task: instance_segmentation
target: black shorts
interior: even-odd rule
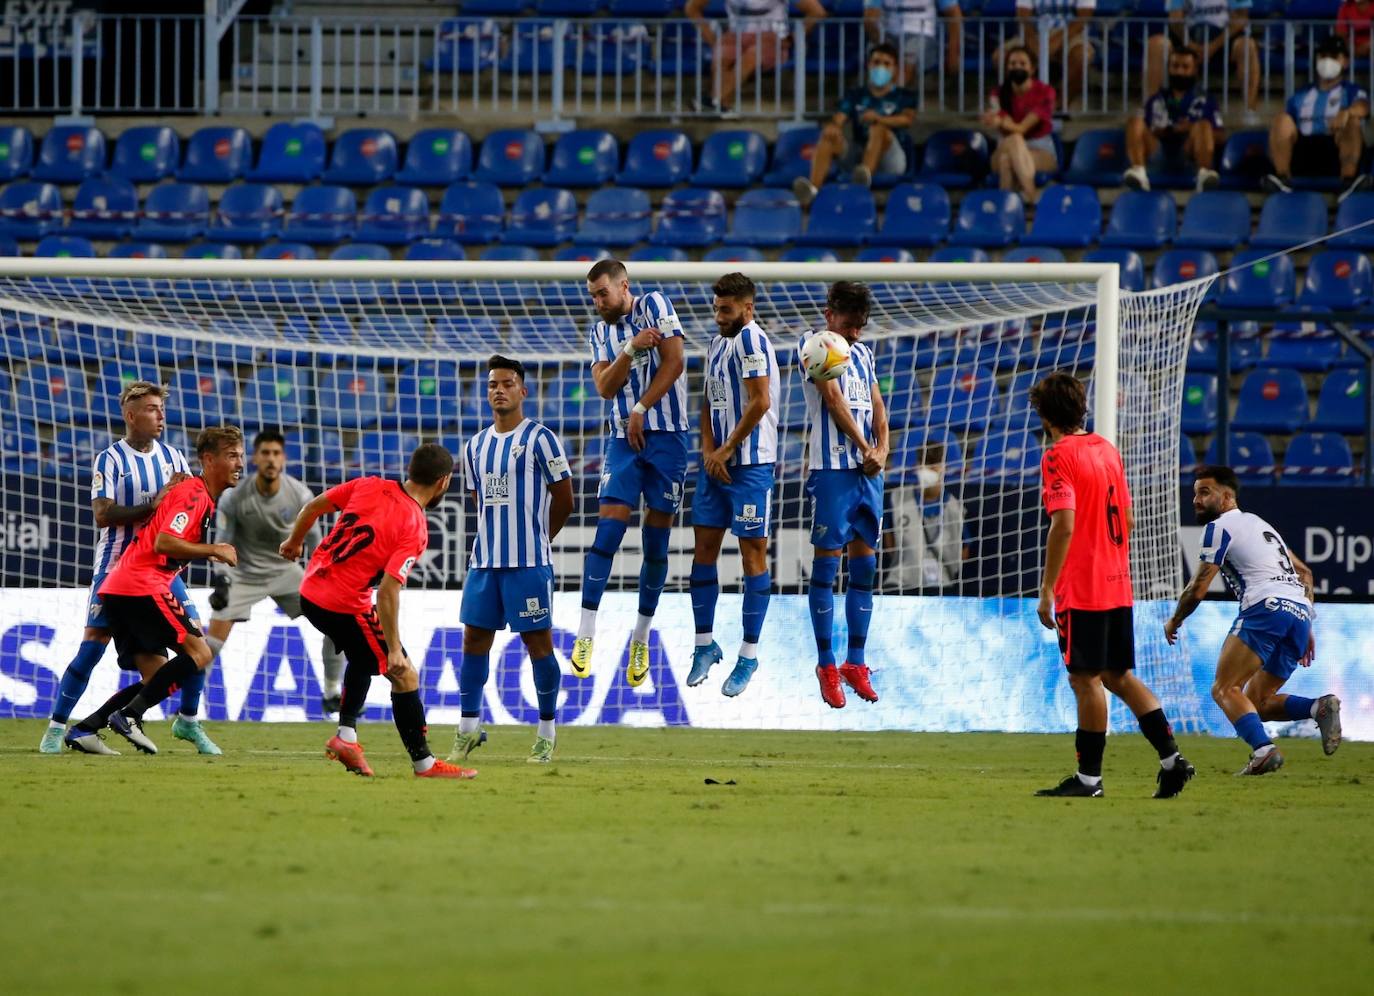
[[[302,613],[318,631],[334,643],[350,664],[364,665],[374,674],[386,674],[388,649],[376,609],[372,608],[365,614],[342,613],[323,608],[302,595],[300,601]]]
[[[202,636],[201,631],[180,600],[170,590],[153,595],[134,595],[102,594],[101,600],[118,655],[119,665],[123,670],[137,670],[136,655],[168,656],[168,647],[179,647],[188,636]]]
[[[1072,672],[1096,673],[1103,671],[1123,671],[1134,669],[1133,609],[1129,606],[1106,610],[1068,609],[1055,615],[1059,646],[1068,670]]]
[[[1291,170],[1292,176],[1311,177],[1338,177],[1340,173],[1340,160],[1339,151],[1334,139],[1329,135],[1298,135],[1292,157]]]

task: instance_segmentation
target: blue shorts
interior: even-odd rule
[[[806,491],[811,500],[812,518],[811,543],[823,549],[840,549],[853,539],[860,539],[874,549],[878,549],[882,528],[883,496],[883,474],[869,476],[856,468],[847,470],[811,470],[806,482]]]
[[[1290,677],[1307,651],[1311,632],[1312,613],[1305,604],[1271,596],[1239,613],[1230,633],[1237,637],[1259,657],[1264,670],[1284,680]]]
[[[612,437],[606,449],[598,496],[601,502],[613,501],[637,508],[642,494],[647,507],[675,515],[683,498],[689,452],[688,433],[675,431],[645,432],[645,448],[636,453],[625,438]]]
[[[508,626],[515,633],[549,629],[552,625],[551,613],[554,571],[550,565],[535,567],[511,568],[469,568],[463,587],[459,620],[464,624],[491,631],[505,630]]]
[[[692,509],[692,525],[707,528],[729,528],[734,535],[743,538],[767,538],[771,531],[771,511],[774,480],[774,463],[729,467],[732,483],[726,484],[709,477],[703,465],[699,471]]]
[[[109,630],[111,626],[98,593],[100,587],[106,577],[106,573],[98,573],[92,580],[89,596],[86,627]],[[196,607],[190,598],[182,578],[179,574],[170,584],[170,591],[184,606],[189,617],[199,625],[200,621]]]

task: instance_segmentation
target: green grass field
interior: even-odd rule
[[[1178,800],[1152,801],[1154,755],[1138,736],[1111,740],[1103,800],[1032,799],[1072,767],[1072,739],[1065,736],[747,733],[677,730],[565,729],[553,767],[525,765],[531,730],[500,728],[473,758],[482,773],[476,782],[416,782],[390,725],[362,729],[378,778],[363,781],[322,759],[325,726],[215,726],[225,757],[202,759],[171,738],[166,722],[148,725],[161,756],[38,756],[39,722],[0,723],[0,841],[4,841],[0,986],[4,993],[533,993],[1049,993],[1366,991],[1374,958],[1374,745],[1348,743],[1327,759],[1314,741],[1284,741],[1289,766],[1260,780],[1231,777],[1245,757],[1238,742],[1198,738],[1182,744],[1199,775]],[[452,728],[440,727],[432,740],[446,750]]]

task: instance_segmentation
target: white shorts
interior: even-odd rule
[[[252,609],[258,602],[271,598],[289,618],[295,619],[302,614],[299,591],[305,570],[298,564],[284,564],[281,572],[269,581],[235,579],[229,588],[228,601],[224,609],[211,611],[211,620],[247,621],[250,617]]]

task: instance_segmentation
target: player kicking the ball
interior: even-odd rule
[[[670,530],[683,496],[689,449],[689,426],[682,328],[670,302],[657,291],[636,297],[631,294],[626,269],[617,259],[600,259],[587,276],[588,290],[600,319],[591,329],[592,372],[599,395],[609,401],[609,436],[598,495],[600,507],[596,537],[586,559],[582,581],[582,613],[571,661],[574,676],[589,677],[598,609],[631,514],[644,499],[638,614],[631,639],[626,678],[631,687],[643,684],[649,669],[648,636],[667,574]]]
[[[1067,372],[1048,375],[1031,389],[1030,399],[1053,443],[1042,458],[1043,498],[1051,522],[1045,552],[1045,568],[1037,612],[1043,626],[1055,630],[1077,703],[1078,725],[1076,740],[1079,768],[1056,786],[1036,792],[1039,796],[1101,797],[1104,793],[1101,776],[1108,716],[1105,688],[1128,705],[1160,759],[1155,798],[1176,797],[1195,771],[1179,752],[1165,714],[1151,690],[1134,675],[1133,595],[1129,564],[1129,539],[1135,522],[1121,455],[1108,440],[1083,428],[1088,411],[1084,385]]]
[[[399,593],[429,540],[425,510],[438,504],[449,487],[453,466],[452,454],[437,444],[423,444],[411,454],[404,484],[377,477],[355,478],[306,503],[278,553],[292,563],[301,556],[305,537],[320,516],[336,510],[342,513],[309,560],[300,592],[302,612],[312,625],[345,654],[346,662],[338,730],[325,746],[326,755],[357,775],[373,776],[357,734],[357,721],[364,709],[374,675],[385,675],[392,689],[393,720],[418,778],[474,778],[478,772],[456,767],[433,757],[427,741],[427,727],[417,672],[401,643],[399,631]]]
[[[1340,699],[1331,693],[1315,699],[1278,693],[1299,664],[1309,666],[1314,656],[1312,571],[1289,551],[1275,529],[1259,517],[1237,507],[1239,484],[1233,469],[1222,465],[1199,468],[1194,485],[1194,510],[1198,522],[1204,525],[1199,569],[1182,593],[1174,615],[1163,625],[1167,642],[1174,644],[1183,621],[1196,609],[1218,572],[1240,604],[1239,616],[1222,646],[1211,695],[1253,752],[1239,775],[1260,775],[1280,769],[1285,760],[1265,731],[1261,720],[1316,721],[1325,754],[1333,754],[1341,743]]]
[[[738,539],[745,578],[742,611],[743,637],[736,664],[721,689],[731,698],[743,692],[758,667],[757,648],[772,589],[768,558],[775,462],[777,454],[779,377],[775,356],[768,336],[754,319],[755,284],[742,273],[729,273],[715,282],[713,308],[719,333],[709,344],[701,424],[703,458],[692,508],[695,548],[690,581],[696,636],[688,686],[699,686],[724,654],[712,636],[719,590],[717,563],[727,526]]]
[[[842,337],[849,347],[847,362],[836,362],[836,354],[825,348],[826,331],[808,331],[799,339],[798,352],[807,404],[809,467],[806,489],[811,501],[814,554],[809,587],[810,614],[818,652],[817,676],[823,701],[835,709],[847,704],[840,678],[867,702],[878,701],[865,660],[865,644],[871,618],[878,540],[882,532],[883,472],[888,452],[888,425],[871,349],[859,341],[871,308],[871,295],[864,284],[840,281],[830,287],[824,313],[827,330]],[[847,549],[849,569],[846,603],[848,646],[846,662],[838,669],[832,645],[834,618],[834,583],[839,571],[841,553]]]
[[[460,618],[464,626],[463,653],[459,679],[461,716],[450,761],[460,762],[485,740],[480,725],[482,692],[489,674],[490,652],[496,631],[508,628],[519,633],[531,659],[539,718],[537,732],[528,763],[550,763],[556,740],[555,719],[561,674],[552,643],[552,605],[553,575],[551,541],[563,527],[574,508],[571,472],[562,444],[550,429],[523,416],[523,403],[528,395],[524,366],[519,361],[494,354],[488,362],[487,389],[494,423],[467,440],[462,467],[477,510],[477,528],[462,594]]]

